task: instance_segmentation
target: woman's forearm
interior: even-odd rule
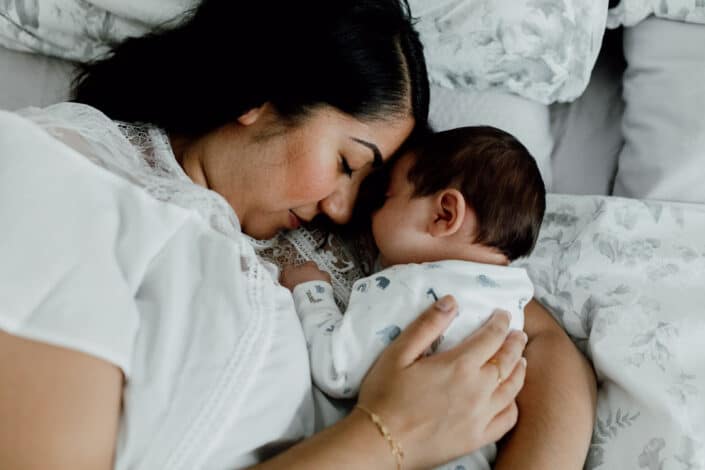
[[[256,466],[252,470],[298,469],[329,468],[354,470],[363,468],[373,470],[377,469],[384,470],[396,468],[396,461],[387,442],[367,415],[355,408],[348,416],[336,424],[305,440],[273,458]]]
[[[531,335],[525,353],[528,363],[527,374],[525,384],[517,399],[519,411],[518,424],[503,442],[494,469],[500,470],[521,468],[525,470],[554,468],[582,470],[588,450],[594,422],[596,398],[596,385],[594,373],[588,362],[562,330],[551,327],[546,330]]]

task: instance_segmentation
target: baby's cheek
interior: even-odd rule
[[[378,246],[384,245],[391,232],[390,222],[394,222],[390,218],[391,214],[389,208],[385,206],[379,210],[373,215],[372,222],[372,229],[375,240]]]

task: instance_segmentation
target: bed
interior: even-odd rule
[[[426,49],[432,81],[431,121],[437,129],[485,123],[508,129],[523,141],[537,160],[549,190],[546,216],[534,254],[516,263],[527,269],[536,287],[536,294],[594,365],[600,385],[596,425],[585,469],[705,469],[705,228],[705,34],[705,4],[700,0],[623,0],[608,10],[607,0],[411,0]],[[42,1],[0,2],[0,84],[0,109],[15,109],[30,105],[45,105],[67,98],[73,63],[103,53],[109,43],[147,30],[193,5],[192,1],[47,0]],[[343,273],[335,290],[342,303],[356,274],[354,250],[313,231],[310,247],[278,248],[280,257],[308,256]]]

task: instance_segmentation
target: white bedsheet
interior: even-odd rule
[[[623,469],[692,470],[705,468],[705,205],[638,201],[631,199],[588,196],[549,195],[546,216],[535,251],[530,258],[515,263],[527,269],[536,289],[536,297],[545,305],[593,362],[599,381],[597,423],[586,469]]]

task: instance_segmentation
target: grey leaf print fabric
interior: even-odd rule
[[[534,253],[516,264],[526,268],[535,286],[537,298],[547,307],[594,364],[599,384],[597,418],[586,469],[705,469],[705,205],[652,202],[606,197],[549,195],[545,220]]]
[[[155,26],[172,20],[193,6],[197,0],[0,0],[0,45],[12,49],[49,55],[72,61],[83,62],[91,60],[107,52],[112,45],[126,38],[142,35]]]
[[[647,17],[651,15],[667,19],[686,22],[705,24],[705,1],[701,0],[621,0],[617,6],[609,11],[607,23],[609,28],[616,28],[620,26],[632,26],[640,22]]]
[[[480,91],[489,89],[513,93],[546,104],[558,101],[571,101],[582,94],[587,84],[600,48],[605,27],[608,0],[410,0],[411,12],[419,19],[417,26],[426,50],[426,57],[432,82],[445,87]]]
[[[7,48],[53,56],[72,61],[85,61],[93,59],[107,52],[110,46],[129,36],[135,36],[143,34],[148,30],[148,26],[138,21],[118,17],[104,9],[84,0],[4,0],[0,14],[0,45]]]

